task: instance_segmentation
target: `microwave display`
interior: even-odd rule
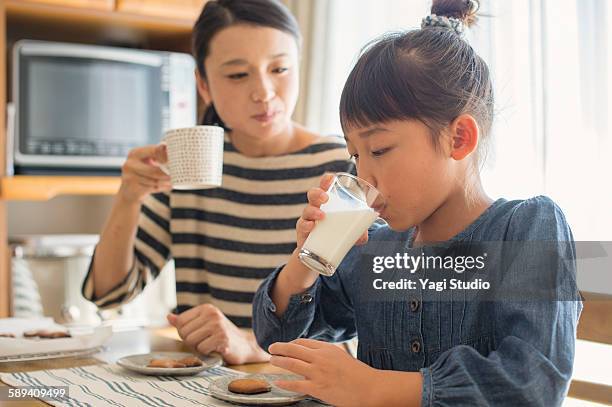
[[[20,127],[22,133],[20,150],[28,154],[119,156],[124,155],[133,147],[158,142],[162,129],[161,116],[155,113],[161,112],[160,68],[123,62],[74,58],[33,57],[26,60],[21,72]]]

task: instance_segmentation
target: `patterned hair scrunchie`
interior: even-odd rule
[[[430,27],[441,27],[453,30],[457,35],[462,35],[464,31],[464,25],[462,20],[456,18],[443,16],[439,16],[435,14],[432,14],[423,18],[421,24],[421,28]]]

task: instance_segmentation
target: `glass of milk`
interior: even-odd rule
[[[329,200],[319,208],[325,213],[325,219],[318,221],[306,240],[298,256],[307,267],[325,276],[331,276],[350,249],[360,237],[379,216],[378,212],[385,204],[382,194],[367,182],[348,173],[337,173],[327,192]]]

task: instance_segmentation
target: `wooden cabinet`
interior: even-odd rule
[[[18,200],[41,201],[49,200],[59,195],[114,195],[118,190],[120,183],[120,177],[105,177],[51,176],[19,176],[5,177],[0,180],[0,199],[5,200]]]
[[[6,8],[4,2],[0,2],[0,175],[4,175],[6,167],[5,161],[6,151],[5,119],[7,87],[7,73],[6,69],[7,65],[6,57],[7,53],[6,45],[7,41],[6,34]],[[8,226],[8,220],[6,207],[6,203],[0,199],[0,318],[8,316],[10,312],[10,286],[11,282],[10,278],[8,240],[7,232]]]
[[[195,16],[199,15],[206,0],[176,0],[172,1],[162,0],[117,0],[116,10],[120,12],[134,13],[139,14],[157,16],[162,16],[170,18],[187,19],[191,19]]]
[[[4,163],[6,145],[5,116],[10,74],[7,68],[7,57],[10,53],[10,46],[20,39],[33,39],[93,44],[117,44],[147,49],[189,52],[192,27],[202,8],[203,0],[44,0],[0,0],[0,318],[10,315],[10,277],[7,227],[8,221],[7,200],[48,200],[58,195],[112,195],[117,191],[120,181],[118,177],[76,177],[6,176]]]
[[[21,0],[25,3],[33,3],[49,5],[60,6],[76,7],[80,7],[88,9],[105,10],[112,11],[115,7],[115,0]]]

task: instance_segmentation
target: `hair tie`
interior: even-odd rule
[[[432,14],[423,18],[421,24],[421,28],[432,27],[441,27],[453,30],[457,35],[462,35],[464,31],[464,24],[462,20],[453,17],[439,16],[435,14]]]

